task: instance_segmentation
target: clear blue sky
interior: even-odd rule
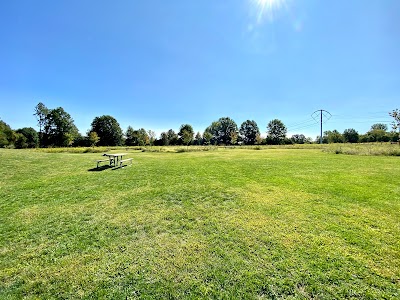
[[[288,127],[290,133],[303,133],[314,138],[319,134],[319,125],[311,122],[311,115],[315,110],[324,109],[334,115],[324,126],[324,130],[354,128],[361,133],[366,132],[374,122],[391,122],[387,112],[400,107],[400,1],[378,0],[344,1],[297,0],[273,1],[271,10],[254,0],[168,0],[83,1],[1,0],[0,8],[0,118],[15,129],[27,126],[37,128],[33,112],[37,102],[43,102],[49,109],[61,106],[72,116],[81,133],[85,133],[94,117],[106,114],[115,116],[124,131],[129,124],[136,129],[143,127],[159,132],[171,128],[177,131],[182,123],[188,123],[201,132],[213,121],[228,115],[239,125],[247,119],[255,120],[264,134],[268,121],[279,117]]]

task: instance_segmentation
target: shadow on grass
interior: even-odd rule
[[[106,165],[102,166],[101,166],[97,168],[97,167],[92,168],[87,171],[92,172],[98,172],[108,170],[106,169],[117,170],[122,169],[128,166],[129,165],[115,166],[117,167]]]
[[[102,166],[93,168],[88,170],[90,172],[98,172],[106,170],[111,168],[113,167],[108,165],[104,165]]]

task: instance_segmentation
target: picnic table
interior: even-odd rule
[[[103,156],[107,156],[108,158],[109,159],[101,160],[97,160],[97,167],[99,167],[99,163],[102,162],[108,161],[110,166],[113,167],[117,167],[119,164],[121,168],[124,161],[125,162],[130,161],[132,164],[132,158],[124,159],[123,160],[123,156],[127,155],[127,153],[104,153]]]

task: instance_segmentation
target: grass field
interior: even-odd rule
[[[393,156],[369,156],[337,155],[316,149],[217,149],[213,151],[175,153],[131,151],[129,156],[134,158],[133,165],[120,169],[93,170],[101,153],[49,153],[34,151],[0,149],[0,299],[72,298],[145,299],[170,298],[266,299],[273,298],[296,299],[400,299],[400,158]]]

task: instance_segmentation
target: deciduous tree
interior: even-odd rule
[[[344,141],[343,135],[339,132],[336,130],[332,130],[334,131],[325,131],[324,134],[328,143],[343,143]]]
[[[366,133],[369,142],[388,142],[390,139],[389,133],[385,130],[381,129],[373,129]]]
[[[96,146],[96,145],[99,141],[100,139],[98,135],[95,131],[91,131],[88,136],[88,140],[91,146],[92,147]]]
[[[206,128],[205,132],[209,132],[212,136],[211,143],[221,144],[228,145],[235,144],[237,139],[238,129],[237,124],[233,120],[228,117],[223,117],[217,121],[213,122],[210,126]]]
[[[202,145],[202,136],[200,132],[197,132],[196,136],[195,134],[194,143],[196,145]]]
[[[133,146],[134,144],[134,129],[130,126],[128,126],[128,127],[125,134],[126,138],[125,141],[125,145],[128,146]]]
[[[26,147],[29,148],[35,148],[39,146],[39,136],[37,132],[34,128],[30,127],[26,127],[16,130],[16,133],[22,134],[25,138]]]
[[[373,124],[371,127],[371,130],[369,131],[377,130],[381,130],[386,132],[388,130],[388,126],[386,124],[380,123],[375,123],[377,124]]]
[[[15,144],[14,142],[15,148],[20,149],[28,148],[27,139],[23,134],[19,133],[15,133],[16,135]]]
[[[267,126],[267,141],[272,144],[282,144],[284,141],[286,137],[287,129],[286,127],[281,120],[277,119],[273,119],[275,120],[270,121]]]
[[[138,129],[140,130],[135,130],[134,133],[134,145],[139,146],[144,146],[149,144],[150,142],[150,140],[146,130],[143,128]]]
[[[212,141],[213,135],[210,133],[212,132],[206,131],[203,134],[203,144],[206,145],[210,145],[211,143],[211,139]]]
[[[41,102],[40,102],[36,105],[34,114],[36,117],[38,122],[39,130],[39,146],[41,147],[45,146],[43,144],[43,130],[45,126],[47,116],[49,112],[49,109]]]
[[[158,142],[160,144],[158,145],[167,146],[169,145],[169,141],[167,132],[163,132],[160,134],[160,138]]]
[[[253,145],[257,142],[257,138],[260,134],[259,128],[257,124],[254,120],[247,120],[241,124],[240,129],[239,131],[241,140],[247,145]]]
[[[194,133],[194,131],[191,125],[187,124],[182,124],[179,131],[178,135],[181,143],[185,145],[189,145],[193,139]]]
[[[116,146],[122,144],[122,131],[119,124],[115,118],[111,116],[107,115],[102,115],[104,116],[97,117],[92,121],[91,126],[91,130],[97,133],[100,139],[98,144],[101,146]]]
[[[78,135],[78,130],[74,123],[74,121],[70,115],[61,107],[56,108],[48,110],[48,113],[45,118],[44,129],[44,137],[43,135],[44,145],[47,146],[65,147],[71,145],[73,141],[75,136]]]
[[[14,144],[16,136],[15,135],[15,134],[11,128],[8,124],[1,120],[0,121],[0,147],[5,147]]]
[[[394,121],[392,123],[392,127],[394,131],[399,130],[399,139],[398,137],[399,145],[400,147],[400,110],[398,109],[396,109],[389,113],[390,116],[394,118]]]
[[[359,140],[359,136],[358,132],[354,129],[353,128],[349,128],[349,129],[344,130],[343,135],[344,141],[350,143],[357,143]]]
[[[85,136],[81,135],[83,134],[78,133],[75,137],[72,145],[75,147],[86,147],[91,146],[89,139],[90,132],[89,130]]]
[[[171,145],[176,145],[178,144],[178,140],[179,140],[178,136],[175,132],[174,130],[170,129],[169,129],[167,133],[168,139],[168,144]]]
[[[156,138],[156,133],[152,130],[148,130],[147,133],[149,138],[149,142],[151,146],[153,146]]]
[[[307,140],[304,134],[295,134],[293,135],[292,135],[291,139],[292,143],[297,144],[304,144],[308,141]]]

